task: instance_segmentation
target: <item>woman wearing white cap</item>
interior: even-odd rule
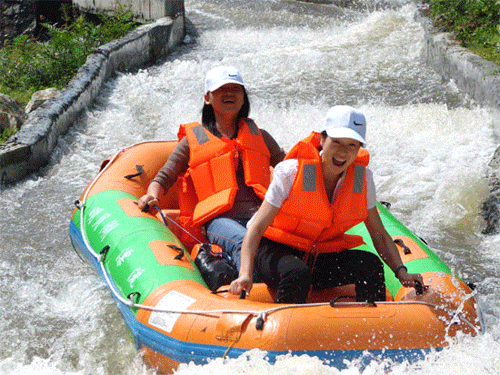
[[[139,199],[138,204],[141,209],[158,204],[158,198],[168,190],[178,179],[181,189],[179,194],[180,220],[184,227],[198,238],[202,238],[202,226],[209,241],[221,245],[239,269],[239,252],[246,228],[246,223],[259,208],[270,181],[270,166],[274,166],[284,158],[285,154],[270,134],[260,128],[248,117],[250,105],[240,72],[232,67],[222,66],[211,70],[207,74],[205,84],[204,106],[202,112],[202,124],[194,123],[181,125],[178,133],[179,143],[149,186],[146,194]]]
[[[415,287],[417,282],[423,283],[422,275],[408,273],[391,238],[383,226],[376,207],[375,188],[371,172],[367,167],[370,156],[366,150],[361,148],[365,143],[366,122],[363,113],[349,106],[334,106],[328,112],[320,133],[315,132],[292,148],[285,160],[277,165],[273,173],[273,179],[262,204],[255,216],[249,223],[241,251],[241,264],[239,277],[230,284],[230,291],[238,295],[244,290],[249,293],[253,284],[253,276],[276,290],[275,303],[305,303],[311,284],[314,290],[355,283],[357,301],[386,300],[382,261],[374,254],[359,250],[350,250],[364,243],[362,237],[344,234],[348,229],[364,221],[377,251],[405,287]]]

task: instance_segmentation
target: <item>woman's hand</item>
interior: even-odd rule
[[[138,207],[142,210],[147,211],[145,212],[149,211],[149,208],[160,203],[157,197],[152,195],[148,193],[139,198],[138,202]]]
[[[159,205],[159,201],[158,197],[164,192],[164,188],[157,182],[153,180],[150,184],[147,190],[146,194],[139,198],[137,202],[139,208],[143,211],[148,212],[150,207],[155,205]]]
[[[248,295],[253,286],[253,282],[251,277],[247,275],[240,275],[237,279],[232,281],[229,287],[229,291],[230,293],[240,295],[242,291],[246,291],[247,295]]]
[[[423,278],[421,274],[412,274],[408,273],[406,267],[404,267],[399,270],[397,274],[398,279],[404,287],[408,287],[406,288],[412,287],[416,288],[418,282],[422,286],[424,285],[423,280]]]

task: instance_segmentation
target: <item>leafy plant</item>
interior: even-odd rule
[[[429,0],[431,13],[432,18],[435,26],[444,28],[446,30],[452,32],[460,43],[474,52],[493,62],[500,64],[500,2],[495,0]]]
[[[18,36],[0,49],[0,91],[13,97],[24,104],[33,92],[50,87],[63,88],[85,62],[88,55],[92,53],[94,48],[125,35],[136,25],[132,20],[132,13],[119,9],[112,15],[100,14],[98,23],[89,22],[83,14],[71,21],[67,15],[65,17],[66,23],[60,27],[46,24],[42,24],[48,31],[50,38],[48,42],[42,42],[32,37],[25,35]]]
[[[16,128],[12,127],[7,127],[6,129],[5,127],[0,135],[0,144],[5,142],[6,141],[13,135],[16,133]]]

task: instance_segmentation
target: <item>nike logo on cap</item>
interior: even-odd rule
[[[354,121],[353,120],[353,124],[357,126],[361,126],[364,124],[362,123],[357,123]]]

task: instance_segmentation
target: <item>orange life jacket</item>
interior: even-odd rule
[[[247,118],[240,121],[236,139],[219,138],[211,133],[199,123],[191,123],[180,126],[178,134],[179,140],[186,136],[189,143],[190,153],[188,170],[180,179],[179,205],[180,209],[180,221],[186,227],[192,229],[228,210],[232,207],[237,190],[236,170],[240,153],[242,161],[245,180],[245,184],[252,187],[257,196],[263,199],[270,182],[270,153],[260,131],[253,120]]]
[[[333,204],[327,196],[323,180],[321,158],[318,150],[321,134],[313,132],[310,136],[296,144],[287,155],[286,159],[294,158],[298,159],[298,171],[289,195],[271,225],[267,229],[264,236],[278,242],[283,243],[306,252],[336,252],[362,245],[364,242],[361,236],[349,235],[344,233],[355,225],[366,220],[368,214],[367,207],[365,169],[369,161],[369,154],[367,150],[361,148],[354,162],[347,168],[344,182]]]

